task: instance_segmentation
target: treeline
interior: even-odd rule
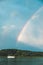
[[[9,56],[7,55],[14,56],[43,56],[43,52],[35,52],[24,50],[11,49],[2,49],[4,50],[0,50],[0,56]]]

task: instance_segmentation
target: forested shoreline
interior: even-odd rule
[[[25,57],[29,56],[31,57],[32,56],[43,56],[43,52],[37,52],[24,50],[14,49],[4,49],[0,50],[0,56],[9,56],[7,55],[12,56],[17,56],[15,57],[20,56],[24,57],[27,56]]]

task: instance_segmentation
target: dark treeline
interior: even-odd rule
[[[9,56],[7,55],[16,56],[43,56],[43,52],[35,52],[24,50],[11,49],[2,49],[4,50],[0,50],[0,56]]]

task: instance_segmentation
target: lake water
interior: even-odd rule
[[[0,57],[0,65],[43,65],[43,57],[30,57],[28,58],[29,57],[25,58],[27,57],[23,58],[18,57],[20,58],[17,58],[13,59],[15,58],[11,59]]]

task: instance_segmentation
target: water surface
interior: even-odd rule
[[[43,65],[43,57],[26,57],[22,58],[24,57],[20,58],[22,57],[17,58],[13,59],[15,58],[11,59],[10,57],[10,59],[3,57],[5,58],[1,57],[0,58],[0,65]]]

